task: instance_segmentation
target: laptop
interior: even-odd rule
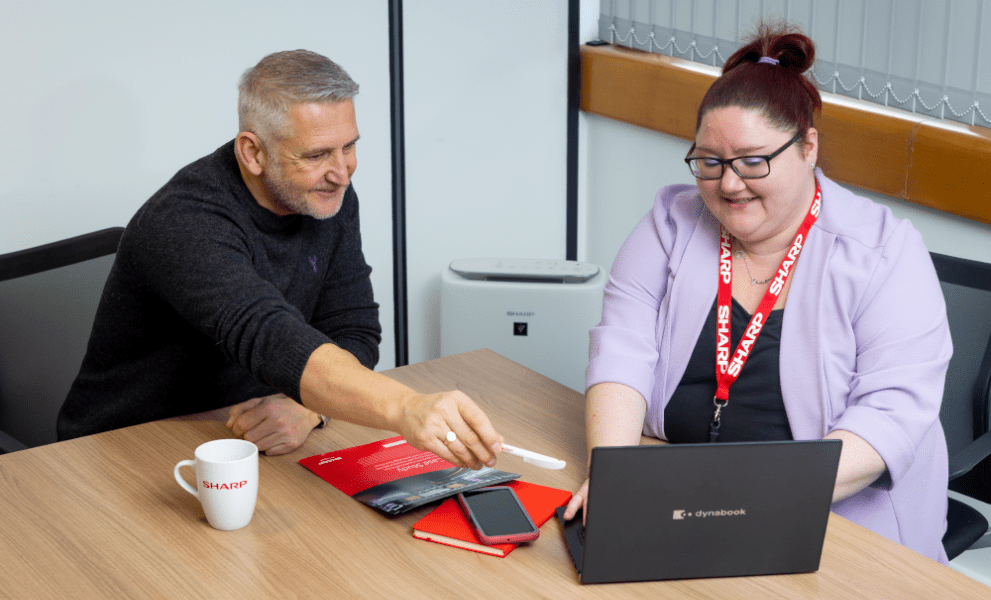
[[[581,584],[813,572],[818,570],[841,448],[840,440],[795,441],[662,445],[594,448],[591,455],[590,484],[585,527],[579,514],[569,522],[563,521],[563,508],[558,509],[566,541],[580,575]]]

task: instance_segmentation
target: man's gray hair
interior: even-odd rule
[[[239,130],[252,132],[265,143],[290,136],[288,113],[294,105],[302,103],[331,103],[344,101],[353,98],[358,92],[358,86],[340,66],[320,54],[303,49],[273,53],[265,57],[255,66],[247,70],[240,78],[238,108]]]

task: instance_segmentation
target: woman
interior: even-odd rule
[[[602,323],[592,330],[586,412],[588,447],[639,444],[641,432],[668,443],[835,438],[843,441],[832,511],[945,564],[941,539],[945,530],[947,455],[938,413],[951,346],[944,305],[935,271],[920,235],[906,221],[895,218],[888,209],[854,195],[824,177],[816,167],[819,140],[812,117],[822,104],[816,88],[802,75],[814,62],[814,45],[805,35],[762,27],[756,37],[729,59],[699,107],[695,143],[686,159],[698,186],[671,185],[657,193],[653,209],[636,227],[617,256],[606,288]],[[587,480],[570,503],[566,516],[571,517],[587,502]]]

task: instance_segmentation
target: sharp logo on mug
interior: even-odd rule
[[[215,489],[220,490],[239,489],[244,486],[248,485],[248,481],[244,480],[245,481],[227,483],[219,484],[206,481],[202,482],[204,489]]]
[[[227,438],[202,443],[194,452],[195,460],[182,460],[174,466],[174,479],[184,490],[198,499],[209,524],[220,531],[234,530],[248,525],[253,514],[257,498],[259,481],[257,446],[248,440]],[[192,467],[196,472],[196,489],[179,474],[182,467]]]

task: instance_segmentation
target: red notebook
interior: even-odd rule
[[[500,544],[491,546],[482,544],[476,535],[469,521],[454,498],[446,500],[435,509],[413,525],[413,537],[443,544],[501,557],[507,556],[518,544]],[[503,485],[512,487],[534,522],[539,528],[553,516],[556,508],[565,504],[572,498],[572,492],[520,481],[512,481]]]

